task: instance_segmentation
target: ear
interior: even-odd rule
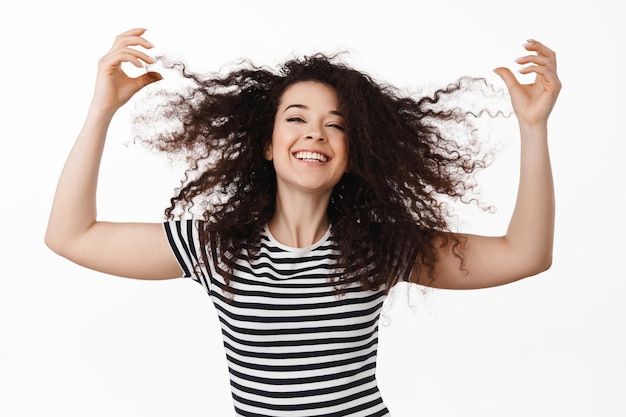
[[[273,159],[273,150],[271,141],[267,141],[264,147],[264,158],[268,161],[272,161]]]

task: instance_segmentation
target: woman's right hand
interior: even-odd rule
[[[98,70],[92,106],[97,106],[100,110],[115,111],[127,102],[134,94],[147,85],[163,79],[159,73],[150,71],[136,78],[129,77],[122,69],[122,63],[127,62],[139,68],[143,68],[143,63],[148,64],[154,63],[154,59],[141,50],[133,47],[153,48],[152,44],[142,37],[146,29],[139,28],[129,30],[117,36],[111,48],[98,62]]]

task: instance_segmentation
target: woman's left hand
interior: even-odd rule
[[[530,40],[524,45],[524,49],[536,53],[516,59],[516,63],[523,65],[529,64],[518,71],[522,74],[536,73],[534,84],[521,84],[508,68],[500,67],[493,70],[504,80],[510,95],[514,111],[520,122],[530,126],[536,126],[545,125],[558,96],[561,86],[557,73],[556,54],[550,49],[538,41]]]

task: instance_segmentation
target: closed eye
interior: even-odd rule
[[[285,119],[289,122],[304,123],[304,120],[302,118],[298,117],[292,117]]]
[[[327,125],[329,127],[335,128],[342,131],[345,131],[345,127],[344,126],[339,124],[332,123]]]

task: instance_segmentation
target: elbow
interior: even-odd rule
[[[532,276],[540,274],[550,269],[552,265],[553,259],[551,251],[550,252],[536,258],[534,262],[530,263],[531,267],[529,272],[527,276]]]
[[[58,254],[59,254],[60,251],[59,246],[60,246],[57,240],[50,232],[48,229],[45,234],[44,238],[44,242],[47,247],[54,252]]]
[[[56,254],[61,256],[65,256],[64,254],[66,245],[63,238],[58,233],[54,233],[49,227],[44,236],[44,242],[46,246]]]
[[[541,262],[538,269],[538,273],[542,273],[545,272],[551,268],[552,264],[552,256],[548,256],[542,263]]]
[[[90,228],[82,228],[78,229],[66,223],[50,222],[46,230],[44,237],[44,242],[47,247],[55,253],[63,257],[74,261],[75,257],[84,252],[85,238]]]
[[[541,252],[538,258],[539,273],[544,272],[550,269],[552,265],[553,261],[553,247],[551,243]]]
[[[544,266],[544,270],[541,272],[544,272],[551,268],[553,262],[553,258],[552,253],[551,251],[548,256],[546,258]]]

